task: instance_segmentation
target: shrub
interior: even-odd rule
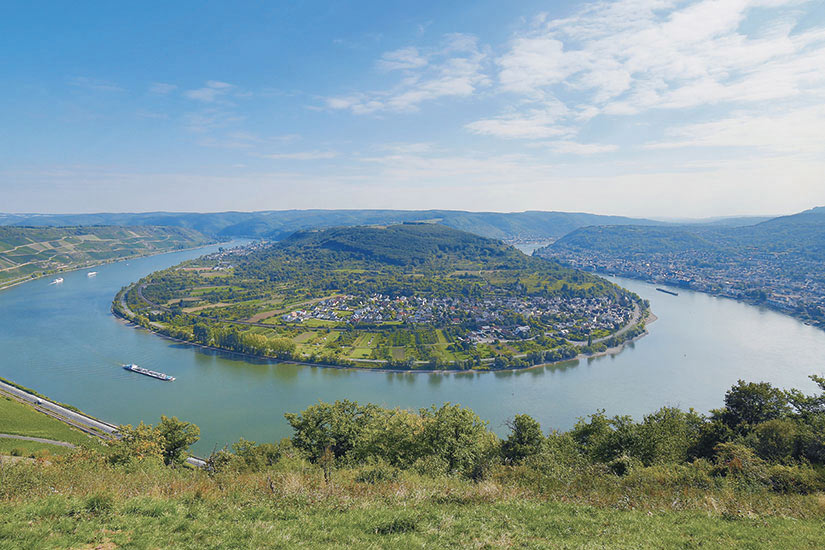
[[[716,461],[714,472],[717,475],[727,476],[750,484],[755,483],[765,485],[769,484],[767,465],[750,448],[738,443],[721,443],[716,448]]]
[[[541,429],[540,424],[528,415],[516,415],[510,426],[511,432],[507,439],[501,443],[501,447],[502,457],[507,463],[518,464],[523,462],[526,458],[537,455],[541,450],[544,439]]]
[[[785,493],[795,493],[808,494],[825,489],[825,480],[814,470],[810,467],[805,465],[797,466],[774,465],[769,468],[768,473],[771,485],[774,491]]]
[[[752,445],[761,458],[771,462],[779,462],[789,459],[796,454],[797,434],[796,423],[789,419],[775,419],[759,424],[751,434]]]
[[[356,475],[355,480],[360,483],[365,483],[374,484],[398,481],[400,474],[400,469],[391,465],[381,462],[373,465],[360,470]]]

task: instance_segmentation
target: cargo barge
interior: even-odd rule
[[[135,364],[125,365],[121,366],[126,370],[131,371],[164,381],[174,381],[175,377],[159,372],[143,368]]]
[[[678,293],[662,288],[658,288],[657,286],[656,290],[660,292],[674,296],[678,296]]]

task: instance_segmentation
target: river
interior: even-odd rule
[[[649,326],[649,334],[616,355],[521,371],[456,374],[381,373],[311,367],[246,360],[177,343],[127,325],[114,318],[108,309],[117,290],[149,273],[214,250],[217,246],[194,251],[184,251],[99,266],[97,277],[87,278],[85,270],[65,274],[62,285],[50,285],[50,279],[35,280],[0,292],[0,375],[112,423],[156,422],[162,413],[194,422],[201,427],[201,440],[193,449],[200,456],[242,437],[260,442],[276,440],[291,434],[282,414],[300,410],[320,400],[351,399],[394,407],[420,408],[449,401],[471,407],[499,434],[506,433],[505,421],[518,413],[528,413],[540,421],[545,430],[570,428],[578,418],[603,408],[607,413],[640,416],[667,404],[704,412],[721,405],[725,390],[741,378],[814,392],[817,388],[806,376],[825,371],[825,332],[773,311],[682,289],[678,297],[656,292],[654,286],[633,280],[612,279],[650,301],[658,320]],[[178,381],[165,383],[120,369],[121,363],[133,363],[174,375]]]

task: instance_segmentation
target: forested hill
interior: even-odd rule
[[[565,250],[587,252],[595,254],[645,255],[694,251],[698,252],[735,255],[757,253],[798,254],[810,258],[825,260],[825,208],[819,207],[793,215],[774,218],[752,226],[740,227],[674,226],[649,227],[643,226],[597,226],[580,228],[561,238],[546,249],[539,251],[537,255],[545,255],[549,252]]]
[[[22,227],[0,226],[0,287],[44,274],[78,268],[107,261],[203,245],[211,240],[197,231],[176,227]]]
[[[652,281],[672,284],[765,305],[787,312],[805,321],[825,328],[825,208],[818,207],[793,215],[775,218],[749,227],[703,227],[689,226],[667,227],[619,226],[579,228],[547,247],[536,251],[537,255],[558,260],[572,266],[593,271],[620,274]]]
[[[577,228],[590,225],[659,225],[663,223],[649,220],[581,213],[531,211],[514,213],[472,212],[441,210],[412,211],[408,210],[288,210],[282,211],[198,213],[157,212],[153,213],[112,213],[65,215],[0,214],[0,225],[60,226],[65,225],[158,225],[191,228],[215,237],[261,237],[277,240],[288,236],[297,230],[342,226],[383,225],[411,222],[429,221],[488,237],[499,239],[556,239]]]
[[[277,248],[286,251],[306,252],[314,250],[341,252],[362,259],[375,260],[397,265],[432,264],[436,263],[453,264],[467,261],[486,264],[492,261],[519,265],[530,260],[519,251],[498,241],[436,224],[421,224],[396,225],[387,227],[353,227],[335,228],[317,231],[303,231],[294,234],[278,244]]]

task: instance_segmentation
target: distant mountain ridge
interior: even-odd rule
[[[665,223],[646,219],[581,213],[527,211],[511,213],[455,211],[448,210],[286,210],[282,211],[199,213],[175,213],[171,212],[72,214],[0,214],[0,225],[68,226],[73,225],[146,225],[184,227],[217,237],[259,237],[279,240],[298,230],[343,226],[386,225],[408,222],[430,221],[483,236],[498,239],[552,239],[560,237],[579,227],[591,225],[661,225]]]

